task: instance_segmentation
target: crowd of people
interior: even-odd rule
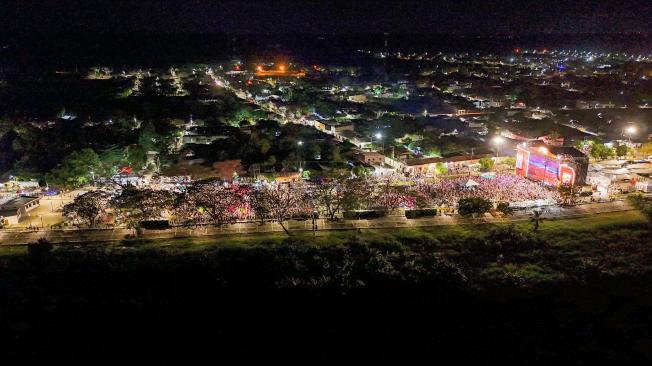
[[[425,183],[416,189],[431,197],[435,206],[443,206],[454,207],[461,198],[480,197],[493,202],[500,202],[519,203],[535,201],[545,201],[550,203],[559,202],[559,195],[556,190],[549,188],[520,176],[508,174],[498,174],[492,177],[462,177],[440,180],[433,183]]]

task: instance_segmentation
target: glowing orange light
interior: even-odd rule
[[[285,70],[285,66],[284,65],[280,65],[279,68],[280,71],[284,72]]]
[[[252,80],[247,80],[247,85],[252,85],[253,84]]]
[[[257,66],[257,69],[256,67],[257,71],[262,71],[262,66],[258,65],[260,66]]]

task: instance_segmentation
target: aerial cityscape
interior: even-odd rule
[[[38,364],[58,358],[83,363],[127,358],[166,364],[206,358],[216,360],[327,360],[488,362],[644,364],[651,361],[652,199],[652,41],[649,24],[636,19],[651,9],[648,3],[582,2],[551,9],[532,1],[532,11],[501,4],[489,9],[472,1],[444,5],[409,1],[401,4],[256,2],[98,4],[116,10],[115,18],[105,19],[94,6],[44,1],[43,6],[17,3],[8,7],[8,35],[0,35],[0,279],[0,332],[8,341],[1,355],[10,364]],[[55,9],[59,21],[51,20],[48,8]]]

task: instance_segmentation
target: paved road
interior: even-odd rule
[[[515,214],[508,218],[497,218],[488,214],[481,218],[471,219],[465,219],[459,216],[440,216],[416,219],[406,219],[403,214],[398,214],[379,219],[369,220],[341,220],[337,222],[330,222],[323,219],[317,220],[318,230],[341,230],[397,228],[486,223],[516,222],[530,219],[530,211],[526,211]],[[34,231],[22,230],[0,230],[0,244],[5,245],[21,245],[36,241],[40,238],[46,238],[54,243],[68,244],[98,242],[110,242],[122,240],[128,234],[132,234],[131,230],[124,228],[114,228],[112,229],[86,229],[38,230]],[[215,236],[260,233],[282,232],[282,228],[276,223],[239,223],[222,227],[209,226],[198,228],[178,227],[162,230],[144,230],[140,237],[146,239],[180,238],[198,236]],[[557,207],[551,208],[545,212],[544,217],[549,218],[567,218],[584,217],[604,213],[633,210],[631,206],[624,201],[616,201],[605,203],[595,203],[565,208]],[[311,220],[305,221],[288,221],[287,226],[291,232],[312,231],[312,225]]]

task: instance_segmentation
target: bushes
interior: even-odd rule
[[[497,208],[496,209],[497,211],[502,213],[507,216],[508,216],[514,213],[512,212],[514,211],[512,207],[510,207],[509,202],[501,202],[497,204]]]
[[[488,249],[495,254],[509,255],[525,251],[539,249],[545,245],[545,241],[535,236],[530,233],[519,230],[513,225],[505,227],[498,227],[490,232],[485,239]]]
[[[27,247],[27,251],[30,258],[38,259],[42,259],[50,255],[53,248],[53,246],[50,241],[44,238],[40,238],[37,242],[28,243]]]
[[[478,215],[483,214],[487,212],[492,208],[492,204],[490,201],[480,197],[471,197],[469,198],[463,198],[458,201],[458,211],[460,215],[465,216]]]
[[[343,211],[343,219],[353,220],[368,219],[374,219],[384,217],[388,215],[388,211],[382,210],[370,210],[368,211]]]
[[[405,213],[406,218],[410,219],[414,219],[422,217],[435,216],[437,215],[437,209],[417,209],[413,210],[406,210]]]
[[[140,227],[145,229],[152,230],[161,230],[166,229],[170,227],[169,221],[167,220],[148,220],[146,221],[141,221],[140,223]]]

